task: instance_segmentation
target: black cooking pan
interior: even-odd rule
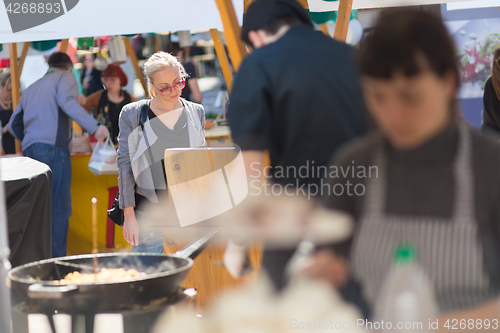
[[[200,238],[174,254],[118,253],[106,253],[70,256],[38,261],[14,268],[8,274],[11,289],[24,301],[31,307],[38,307],[44,310],[55,311],[73,314],[89,312],[116,311],[131,306],[149,305],[152,301],[176,296],[196,256],[207,244],[217,231],[215,230]],[[98,268],[134,268],[141,272],[147,272],[146,276],[114,282],[99,282],[94,284],[62,285],[55,281],[65,278],[68,273],[76,271],[87,273],[93,273],[93,259],[98,256]]]

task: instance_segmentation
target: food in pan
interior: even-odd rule
[[[126,280],[132,278],[144,276],[146,275],[146,273],[137,271],[136,269],[130,269],[126,270],[123,268],[115,268],[106,269],[108,268],[103,268],[96,274],[81,273],[77,271],[67,274],[64,279],[58,281],[63,284],[91,284],[97,282],[104,282]]]

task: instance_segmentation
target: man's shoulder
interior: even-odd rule
[[[242,63],[249,67],[258,66],[265,68],[268,66],[288,66],[292,63],[305,63],[323,58],[324,57],[328,58],[335,57],[335,59],[354,59],[354,54],[355,50],[352,46],[339,42],[319,31],[314,30],[308,27],[298,27],[291,28],[290,32],[285,35],[274,42],[254,50]],[[337,62],[333,61],[330,63],[334,64]]]

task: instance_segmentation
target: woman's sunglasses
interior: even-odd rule
[[[155,86],[151,80],[150,82],[159,92],[159,93],[163,95],[170,94],[172,90],[172,88],[175,88],[177,90],[182,90],[185,86],[185,81],[184,79],[179,81],[172,86],[169,86],[162,88],[161,89]]]

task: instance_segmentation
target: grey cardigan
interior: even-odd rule
[[[128,104],[123,107],[119,117],[119,130],[118,141],[119,145],[117,162],[119,170],[119,176],[118,180],[120,195],[119,200],[120,208],[131,207],[135,207],[135,200],[134,193],[136,192],[154,203],[158,202],[148,161],[146,155],[148,147],[153,145],[157,138],[150,125],[149,118],[144,124],[144,129],[149,145],[147,145],[142,131],[139,125],[139,119],[142,107],[150,101],[146,99]],[[181,98],[181,100],[187,112],[188,120],[188,131],[190,147],[205,147],[206,143],[204,134],[205,128],[205,112],[203,106],[199,104],[193,103]]]

